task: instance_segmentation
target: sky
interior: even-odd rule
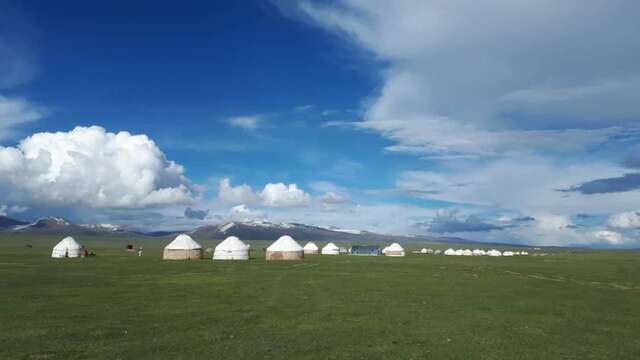
[[[640,23],[636,19],[640,3],[631,0],[585,1],[518,0],[460,1],[407,0],[267,1],[185,1],[174,3],[0,0],[0,215],[28,220],[43,216],[61,216],[78,223],[113,223],[145,230],[185,229],[230,221],[292,222],[405,235],[460,236],[471,240],[545,245],[617,247],[640,247]]]

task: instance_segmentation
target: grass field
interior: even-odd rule
[[[556,251],[545,257],[490,258],[486,257],[453,257],[410,254],[404,258],[336,256],[312,256],[300,262],[264,262],[261,250],[253,253],[254,259],[246,262],[197,261],[183,262],[159,260],[164,242],[157,239],[78,239],[97,253],[98,257],[83,259],[50,259],[50,249],[58,239],[0,236],[0,359],[73,359],[77,358],[138,359],[201,358],[336,359],[640,359],[640,252]],[[144,256],[140,258],[123,251],[124,243],[144,244]],[[215,246],[215,241],[200,241],[205,248]],[[253,249],[261,249],[267,243],[253,242]]]

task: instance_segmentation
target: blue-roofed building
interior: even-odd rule
[[[351,251],[351,255],[362,256],[376,256],[380,255],[380,247],[378,246],[352,246]]]

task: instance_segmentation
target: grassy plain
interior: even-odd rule
[[[201,261],[160,261],[161,248],[167,241],[156,239],[85,238],[79,240],[99,255],[88,259],[50,259],[50,250],[57,238],[0,235],[0,359],[190,359],[203,358],[254,359],[569,359],[640,359],[640,253],[631,251],[552,251],[549,256],[504,258],[435,256],[411,254],[404,258],[334,256],[310,256],[299,262],[264,262],[262,250],[267,242],[253,242],[253,260],[243,262]],[[123,250],[126,242],[144,246],[144,256],[140,258]],[[205,248],[215,246],[215,241],[200,241]],[[426,244],[410,244],[408,249],[416,249]]]

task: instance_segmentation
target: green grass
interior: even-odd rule
[[[50,259],[50,247],[59,239],[0,236],[0,359],[93,359],[188,358],[348,359],[640,359],[640,254],[636,252],[556,251],[545,257],[490,258],[486,257],[452,257],[410,254],[404,258],[329,256],[309,256],[302,262],[264,262],[260,249],[268,243],[252,241],[255,259],[244,262],[194,261],[188,262],[159,260],[164,241],[153,239],[79,239],[99,255],[91,259]],[[143,244],[146,250],[142,259],[123,251],[125,243]],[[214,247],[215,241],[201,241],[204,247]],[[26,241],[34,247],[25,248]]]

